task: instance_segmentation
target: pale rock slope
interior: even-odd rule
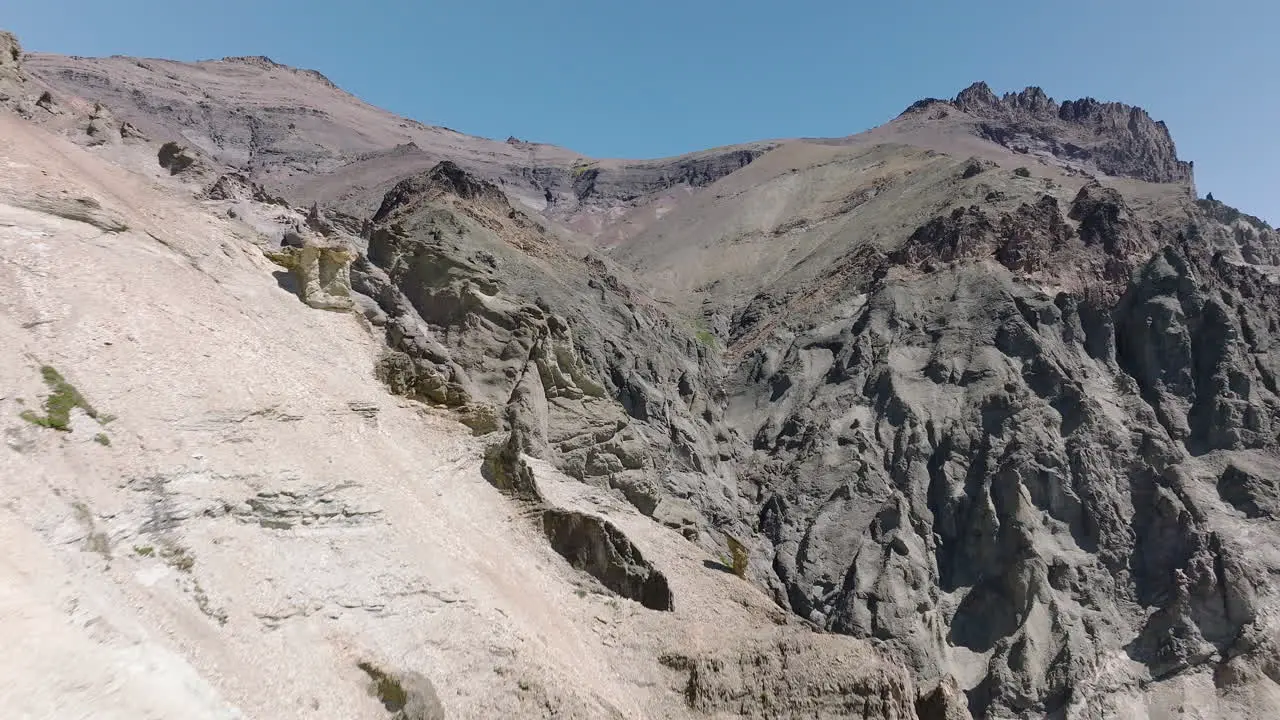
[[[616,595],[551,550],[534,508],[502,495],[480,476],[482,449],[462,425],[420,403],[391,396],[373,373],[383,342],[359,314],[312,309],[281,287],[254,231],[169,188],[164,178],[139,175],[14,116],[0,115],[0,519],[0,705],[6,718],[763,717],[915,717],[913,682],[858,639],[814,634],[748,583],[720,570],[695,546],[606,492],[569,480],[539,461],[531,466],[549,505],[609,517],[669,584],[674,611],[658,611]],[[60,400],[71,403],[66,430],[56,426]],[[370,673],[384,678],[380,703]]]

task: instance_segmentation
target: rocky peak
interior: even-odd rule
[[[1058,103],[1038,87],[1028,87],[1018,92],[997,96],[986,83],[979,81],[966,88],[949,101],[926,99],[913,104],[904,114],[916,114],[925,108],[945,103],[978,120],[974,127],[976,134],[1020,153],[1047,153],[1074,164],[1090,166],[1098,172],[1156,182],[1192,184],[1192,164],[1178,159],[1174,143],[1165,123],[1155,120],[1142,108],[1118,102],[1102,102],[1090,97]]]
[[[277,62],[268,56],[261,55],[257,56],[231,56],[222,58],[221,62],[247,65],[268,70],[284,70],[309,77],[319,81],[329,87],[336,89],[339,87],[323,74],[316,70],[303,68],[297,68]]]
[[[1057,113],[1057,105],[1040,87],[1029,87],[1016,94],[1011,93],[1004,96],[1002,103],[1035,116]]]
[[[415,204],[418,199],[448,195],[464,200],[481,200],[509,205],[506,197],[498,187],[492,183],[476,178],[451,161],[443,161],[427,171],[401,181],[386,194],[372,221],[377,224],[404,207]]]
[[[978,81],[961,91],[952,102],[957,107],[968,112],[980,111],[984,109],[999,108],[1000,100],[984,81]]]
[[[501,191],[492,183],[476,178],[451,161],[444,161],[435,166],[427,175],[427,182],[436,188],[455,195],[463,199],[476,199],[484,197],[503,198]]]
[[[221,59],[225,62],[232,62],[270,67],[284,67],[269,57],[264,55],[258,56],[228,56]]]

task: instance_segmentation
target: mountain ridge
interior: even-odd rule
[[[166,202],[211,231],[179,234],[196,270],[211,274],[221,308],[243,303],[246,324],[172,288],[171,303],[223,334],[298,325],[284,350],[267,343],[276,379],[302,344],[333,349],[297,358],[307,374],[369,393],[375,379],[390,396],[357,411],[399,418],[430,412],[458,425],[446,444],[454,460],[433,477],[442,534],[404,547],[411,557],[437,540],[478,592],[501,587],[498,600],[461,589],[463,619],[529,637],[498,615],[569,633],[604,671],[573,674],[570,648],[549,639],[545,663],[517,652],[522,679],[463,676],[452,663],[485,661],[449,642],[406,657],[400,667],[459,684],[438,699],[451,712],[573,717],[664,717],[1080,718],[1193,716],[1256,720],[1280,710],[1280,591],[1280,504],[1272,477],[1280,464],[1280,233],[1216,201],[1195,199],[1191,166],[1178,159],[1167,129],[1136,107],[1080,100],[1058,104],[1036,87],[1000,97],[979,82],[949,100],[921,101],[886,124],[847,138],[777,141],[646,162],[592,160],[549,146],[482,140],[414,125],[257,61],[213,68],[197,93],[191,68],[170,67],[177,79],[131,64],[44,58],[26,94],[51,89],[31,119],[85,147],[77,162],[134,179],[143,207]],[[46,245],[20,239],[66,217],[116,235],[130,254],[167,246],[127,229],[142,217],[110,199],[27,198],[19,183],[0,194],[1,234],[31,264]],[[406,458],[340,427],[389,478],[351,473],[352,492],[422,511]],[[579,576],[628,610],[634,642],[591,640],[565,579]],[[264,413],[236,438],[255,453],[287,436],[293,415]],[[517,547],[518,584],[493,583],[465,557],[491,558],[504,540]],[[302,377],[273,386],[272,395],[309,410],[332,399]],[[413,628],[394,608],[356,636],[380,649],[405,647],[376,628]],[[5,296],[28,315],[55,304],[37,278]],[[86,128],[153,110],[147,138]],[[129,293],[162,286],[156,270],[112,264]],[[143,358],[104,377],[79,364],[89,395],[136,375]],[[212,570],[198,577],[229,608],[252,602]],[[28,328],[44,347],[64,354],[65,323]],[[262,632],[254,619],[236,615],[212,639]],[[487,516],[535,519],[534,537],[513,520],[472,538]],[[110,243],[83,229],[72,247],[109,256]],[[255,499],[249,510],[279,524],[284,501]],[[230,444],[213,455],[225,476],[244,464]],[[292,629],[333,627],[323,620],[272,616]],[[283,549],[267,524],[244,538]],[[415,438],[407,446],[431,468],[444,468]],[[421,426],[398,419],[378,444]],[[53,271],[44,260],[45,285],[89,264]],[[333,577],[358,577],[357,568],[336,562]],[[201,557],[219,557],[216,544],[195,543]],[[667,592],[636,593],[651,578]],[[238,387],[198,376],[198,387]],[[841,656],[869,668],[851,675]]]

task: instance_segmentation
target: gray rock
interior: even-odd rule
[[[1127,176],[1149,181],[1191,184],[1192,164],[1179,160],[1171,135],[1163,122],[1154,121],[1144,109],[1120,103],[1102,102],[1089,98],[1066,101],[1060,105],[1036,86],[998,97],[985,82],[978,82],[960,92],[949,104],[980,120],[975,132],[981,136],[1015,151],[1044,150],[1067,160],[1087,163],[1109,175]],[[916,113],[945,101],[931,100],[916,103],[904,113]]]
[[[1217,489],[1222,499],[1251,518],[1265,517],[1275,519],[1280,518],[1280,477],[1268,473],[1267,475],[1232,462],[1222,473],[1218,480]]]
[[[505,443],[491,446],[487,451],[481,473],[493,486],[516,499],[539,504],[544,501],[542,494],[538,487],[532,470],[521,455],[521,442],[519,433],[512,432]]]
[[[919,720],[972,720],[964,694],[959,688],[954,678],[949,676],[942,679],[935,688],[916,701],[916,710]]]
[[[12,33],[5,31],[0,31],[0,107],[6,107],[12,109],[18,109],[22,106],[27,83],[27,77],[23,70],[22,59],[22,49],[18,40]]]
[[[157,153],[157,159],[160,166],[169,171],[171,175],[176,175],[190,168],[196,161],[196,157],[184,147],[175,142],[170,141],[163,144]]]
[[[674,609],[672,593],[665,576],[644,559],[640,552],[619,529],[607,520],[575,511],[551,508],[544,511],[542,516],[543,528],[553,548],[576,568],[593,576],[611,590],[650,609],[668,611]]]
[[[404,182],[388,193],[370,226],[368,258],[354,265],[354,288],[376,299],[388,316],[388,345],[409,357],[399,363],[459,366],[472,400],[503,408],[504,425],[515,431],[521,452],[548,459],[571,476],[619,491],[643,512],[650,515],[668,492],[660,478],[672,471],[714,471],[720,463],[718,448],[706,441],[719,409],[700,379],[712,361],[704,346],[653,308],[636,305],[632,291],[602,258],[567,256],[559,240],[510,205],[499,189],[447,163]],[[579,270],[556,276],[548,272],[544,259]],[[414,387],[403,372],[393,374],[400,389]],[[398,319],[416,330],[402,330]]]
[[[243,199],[261,181],[317,206],[307,235],[359,231],[368,247],[351,264],[353,299],[388,346],[376,370],[394,392],[450,407],[474,431],[495,436],[483,470],[491,483],[542,512],[551,538],[581,567],[640,597],[649,571],[616,527],[546,507],[525,455],[538,456],[583,482],[616,492],[658,522],[714,551],[722,530],[743,541],[752,560],[748,574],[783,607],[829,631],[869,638],[931,690],[918,700],[908,683],[869,683],[805,649],[842,638],[816,634],[793,646],[771,640],[721,653],[684,652],[668,665],[695,711],[749,716],[828,715],[979,717],[1110,717],[1121,699],[1175,695],[1212,677],[1224,696],[1280,677],[1274,644],[1276,463],[1278,303],[1272,266],[1280,263],[1280,236],[1264,222],[1214,200],[1190,200],[1191,165],[1178,159],[1167,130],[1138,108],[1089,100],[1057,103],[1036,87],[1001,97],[979,83],[950,101],[924,100],[874,137],[741,146],[659,161],[594,161],[535,142],[495,143],[421,127],[358,108],[338,119],[308,95],[258,109],[225,92],[199,111],[198,79],[262,69],[263,93],[282,92],[273,75],[320,98],[332,88],[321,78],[250,57],[193,66],[171,65],[172,81],[113,57],[97,66],[46,55],[30,63],[58,95],[89,97],[159,137],[211,137],[200,157],[255,171],[215,193]],[[697,246],[753,263],[752,252],[770,258],[732,290],[722,280],[664,290],[645,280],[651,259],[620,244],[607,255],[567,241],[550,227],[555,220],[606,246],[631,237],[604,218],[640,224],[673,209],[646,239],[680,253]],[[1177,192],[1110,180],[1115,176],[1178,184]],[[757,228],[750,222],[759,209],[777,217]]]
[[[318,204],[313,203],[309,211],[305,221],[307,228],[316,233],[326,237],[334,234],[336,230],[334,224],[330,221],[325,213],[319,208]]]
[[[14,202],[29,209],[88,224],[108,233],[119,233],[129,231],[129,226],[118,213],[103,207],[99,201],[90,197],[74,197],[67,194],[35,194]]]

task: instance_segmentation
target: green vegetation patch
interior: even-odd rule
[[[716,347],[717,343],[717,339],[715,335],[708,330],[698,330],[695,334],[695,336],[699,342],[709,347]]]
[[[368,675],[372,681],[370,692],[380,700],[387,711],[392,712],[398,712],[404,709],[408,702],[408,694],[398,680],[367,661],[358,662],[358,667]]]
[[[195,559],[186,548],[178,546],[169,546],[161,549],[160,555],[169,566],[181,572],[191,572],[195,563]]]
[[[66,381],[55,368],[46,365],[41,367],[41,374],[51,392],[44,402],[45,415],[39,415],[30,410],[19,413],[22,419],[40,426],[66,432],[70,431],[70,414],[73,409],[78,407],[92,418],[98,419],[98,413],[85,399],[76,388]]]

